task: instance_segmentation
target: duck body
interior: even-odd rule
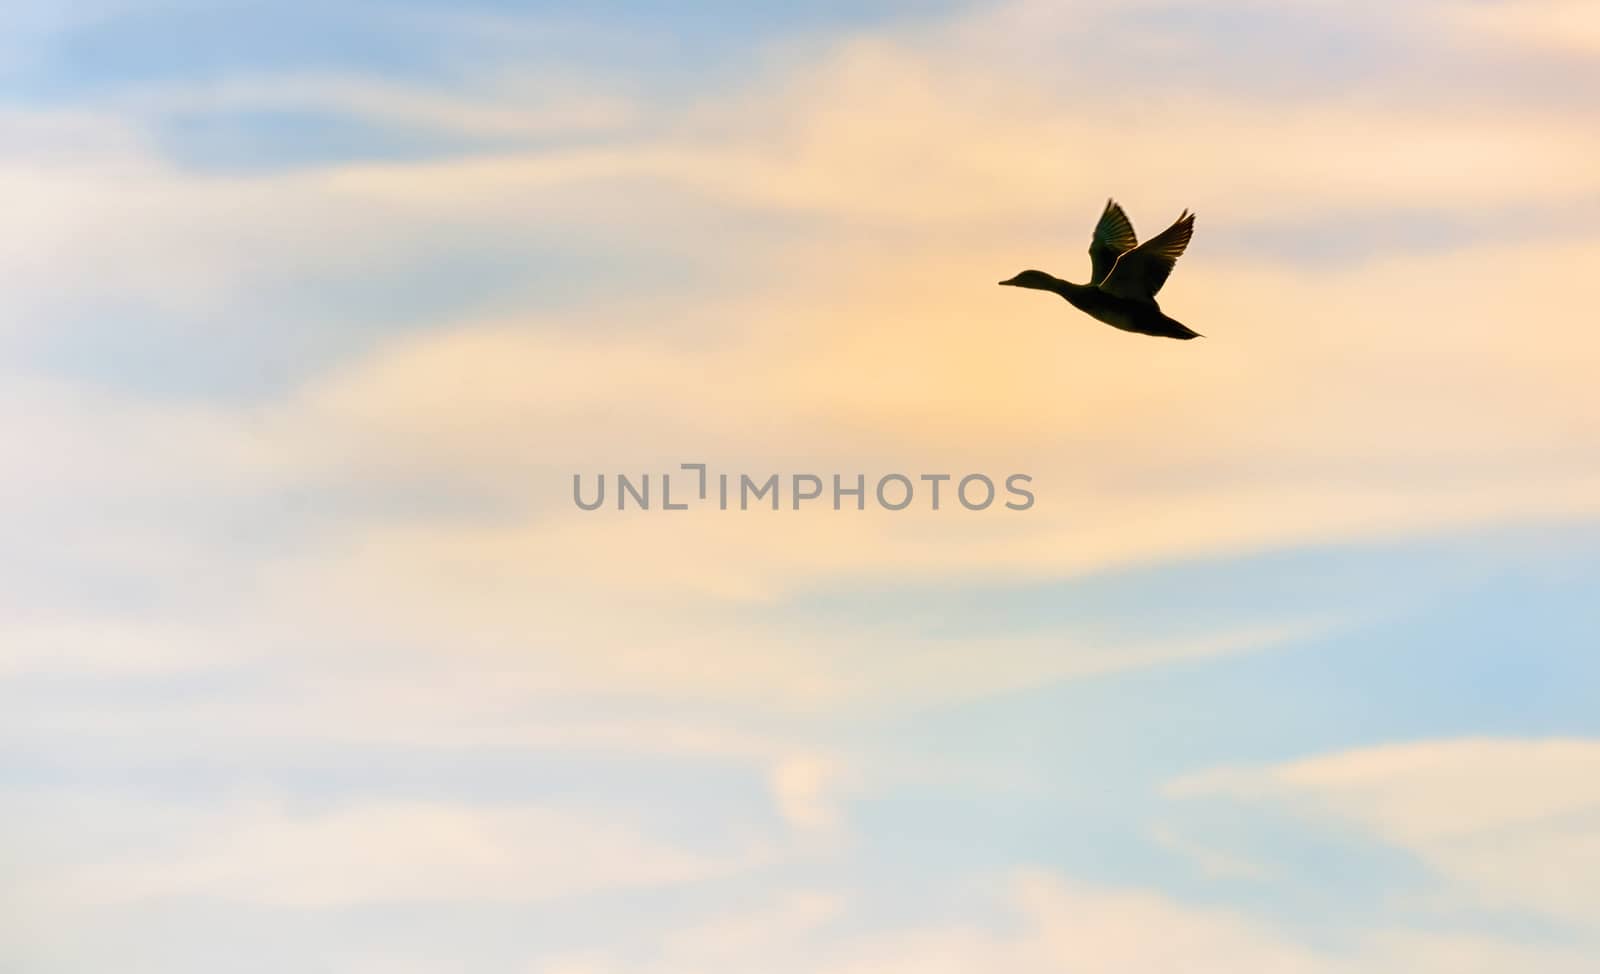
[[[1198,333],[1165,314],[1154,299],[1144,301],[1120,297],[1093,285],[1078,284],[1053,277],[1043,272],[1031,272],[1041,276],[1037,279],[1001,283],[1050,291],[1059,295],[1076,308],[1101,322],[1124,331],[1151,336],[1187,340],[1202,336]]]
[[[1078,284],[1060,279],[1040,270],[1026,270],[999,284],[1053,292],[1096,320],[1128,332],[1186,341],[1201,335],[1162,312],[1155,298],[1192,237],[1194,217],[1186,210],[1171,227],[1140,245],[1129,221],[1119,205],[1109,199],[1094,231],[1088,252],[1091,259],[1091,284]]]

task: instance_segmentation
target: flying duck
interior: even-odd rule
[[[1202,336],[1163,313],[1154,298],[1192,237],[1194,216],[1186,210],[1172,226],[1140,245],[1125,212],[1110,198],[1097,223],[1088,251],[1091,258],[1092,281],[1088,284],[1074,284],[1038,270],[1026,270],[999,284],[1051,291],[1094,318],[1119,329],[1142,334],[1184,340]]]

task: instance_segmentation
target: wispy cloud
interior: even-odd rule
[[[204,26],[241,39],[197,71],[89,55],[200,10],[135,5],[29,18],[37,50],[0,45],[0,68],[20,78],[0,115],[0,276],[0,536],[0,656],[7,875],[36,932],[26,969],[191,968],[349,959],[349,969],[858,972],[966,970],[1579,971],[1591,968],[1595,725],[1556,690],[1585,684],[1587,539],[1563,536],[1567,576],[1494,541],[1456,565],[1397,556],[1406,539],[1536,520],[1560,533],[1600,512],[1592,313],[1579,286],[1600,259],[1592,107],[1572,97],[1588,74],[1586,20],[1576,5],[1432,3],[1393,9],[1200,1],[1108,5],[1011,2],[908,16],[903,10],[698,38],[696,70],[666,77],[655,26],[413,6],[391,13],[413,46],[314,57],[225,5]],[[1031,473],[1036,509],[1012,512],[578,512],[569,501],[571,474],[663,472],[687,461],[752,473]],[[1199,235],[1162,299],[1211,338],[1185,346],[1132,339],[992,284],[1026,265],[1079,275],[1094,210],[1114,192],[1146,235],[1185,205],[1200,211]],[[1284,829],[1382,845],[1427,870],[1423,893],[1342,911],[1343,887],[1302,898],[1269,829],[1216,842],[1196,809],[1208,801]],[[1499,618],[1524,663],[1441,718],[1438,692],[1402,702],[1398,686]],[[1264,551],[1373,546],[1292,586],[1293,559],[1206,581]],[[259,167],[214,165],[195,147],[206,124],[231,126]],[[1479,604],[1515,580],[1540,609]],[[390,153],[373,132],[402,129],[430,151]],[[273,932],[257,956],[237,948],[254,923]],[[116,30],[84,35],[78,17],[115,18]],[[318,13],[349,28],[377,9]]]
[[[619,96],[584,91],[579,83],[538,76],[521,78],[501,73],[479,91],[468,85],[455,91],[360,76],[315,75],[239,78],[204,84],[172,83],[119,90],[102,109],[156,123],[169,118],[259,112],[320,113],[431,131],[443,135],[532,139],[591,134],[623,129],[636,122],[636,108]]]
[[[1434,871],[1445,903],[1538,911],[1594,931],[1600,930],[1600,891],[1592,881],[1600,815],[1600,790],[1594,771],[1600,760],[1600,744],[1592,740],[1531,740],[1463,739],[1387,745],[1314,758],[1266,769],[1207,772],[1175,783],[1172,791],[1179,796],[1223,796],[1245,801],[1286,802],[1306,815],[1346,820],[1417,856]]]
[[[657,887],[722,875],[768,861],[772,853],[757,846],[697,854],[640,834],[636,827],[604,822],[575,810],[534,806],[478,807],[426,802],[364,802],[333,809],[298,812],[260,803],[193,809],[151,807],[148,823],[155,831],[137,837],[143,851],[91,861],[30,877],[42,898],[79,904],[110,904],[165,898],[207,897],[228,901],[311,908],[409,901],[534,901],[618,888]],[[116,814],[109,803],[101,812]]]
[[[1578,0],[1539,0],[1513,3],[1505,0],[1475,3],[1459,2],[1443,6],[1448,17],[1460,27],[1470,31],[1481,43],[1521,42],[1544,52],[1591,57],[1600,54],[1600,18],[1593,6]]]

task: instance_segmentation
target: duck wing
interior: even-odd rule
[[[1120,206],[1109,198],[1105,208],[1098,221],[1088,250],[1092,265],[1091,284],[1099,284],[1110,272],[1121,255],[1137,246],[1137,238],[1129,220]]]
[[[1120,256],[1110,272],[1099,285],[1102,290],[1113,295],[1132,300],[1152,301],[1170,274],[1177,258],[1183,254],[1192,236],[1194,215],[1185,210],[1178,220],[1169,228]]]

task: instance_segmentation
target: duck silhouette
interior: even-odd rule
[[[1075,307],[1102,322],[1127,332],[1185,340],[1203,336],[1163,313],[1155,299],[1193,235],[1194,215],[1185,210],[1173,225],[1140,245],[1129,220],[1119,205],[1109,198],[1096,226],[1088,251],[1091,258],[1091,284],[1070,283],[1038,270],[1026,270],[998,284],[1051,291],[1060,295]]]

